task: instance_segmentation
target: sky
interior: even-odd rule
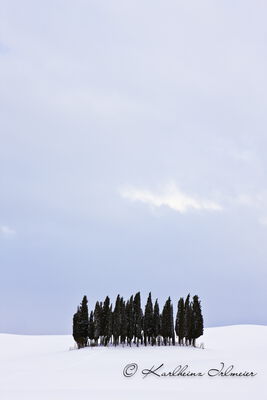
[[[198,294],[201,298],[205,327],[235,324],[266,324],[267,198],[267,113],[267,52],[266,1],[210,1],[182,1],[66,0],[30,1],[2,0],[0,4],[0,210],[0,332],[24,334],[51,334],[72,333],[72,316],[85,293],[91,308],[108,294],[113,301],[118,293],[126,297],[141,290],[143,306],[150,290],[154,301],[158,297],[161,306],[170,294],[176,313],[177,300],[182,296]]]

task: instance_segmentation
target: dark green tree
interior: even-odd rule
[[[81,337],[79,327],[80,329],[80,308],[78,305],[76,313],[73,316],[73,337],[75,341],[77,344],[78,348],[81,348],[83,343],[83,341]]]
[[[73,317],[73,336],[79,348],[87,346],[88,342],[88,323],[89,325],[88,316],[88,308],[87,304],[88,304],[87,298],[88,297],[84,296],[81,303]]]
[[[184,327],[184,333],[186,344],[187,345],[191,345],[192,341],[192,307],[190,299],[190,295],[189,293],[185,301],[185,308]]]
[[[110,312],[111,314],[110,304],[110,300],[108,296],[107,295],[103,304],[102,310],[101,325],[101,332],[102,336],[101,343],[106,346],[109,342],[111,335],[111,330],[110,321],[111,317]]]
[[[143,319],[144,339],[144,343],[146,347],[147,343],[150,345],[153,334],[153,307],[151,295],[151,291],[149,294],[145,308],[144,319]]]
[[[169,316],[169,324],[170,328],[169,337],[172,343],[172,345],[175,345],[175,334],[174,323],[173,310],[173,306],[171,302],[170,301]]]
[[[115,307],[113,313],[113,343],[116,347],[119,343],[119,339],[121,334],[121,300],[120,295],[118,295],[116,300]]]
[[[196,294],[193,298],[192,308],[192,312],[191,316],[192,320],[191,326],[192,324],[192,331],[191,329],[192,335],[192,343],[195,347],[196,339],[202,335],[203,335],[203,319],[200,302],[198,297]]]
[[[120,338],[120,342],[123,344],[125,344],[127,335],[127,322],[126,307],[125,302],[122,297],[121,300],[120,308],[121,318],[121,327]]]
[[[179,345],[182,345],[185,334],[184,326],[185,322],[184,320],[185,318],[185,308],[184,299],[181,297],[178,302],[177,311],[177,313],[175,327],[176,334],[178,338]]]
[[[134,318],[134,343],[136,343],[138,347],[139,344],[139,341],[143,342],[142,333],[142,324],[143,314],[141,306],[141,301],[140,292],[137,292],[134,298],[133,304]]]
[[[170,297],[169,297],[166,302],[163,308],[162,315],[162,328],[161,326],[162,331],[161,333],[163,337],[163,339],[164,345],[171,344],[175,345],[174,325],[173,318],[173,308]]]
[[[127,301],[126,305],[126,309],[127,327],[127,345],[130,345],[131,347],[132,338],[133,340],[134,330],[134,323],[133,300],[133,296],[131,296],[130,300]]]
[[[160,344],[160,333],[161,329],[160,320],[160,314],[158,301],[157,298],[154,305],[153,316],[153,336],[152,345],[158,343],[159,346]]]
[[[112,305],[110,305],[108,321],[107,335],[106,340],[106,345],[109,344],[112,338],[113,326],[113,318]]]
[[[86,296],[84,296],[82,300],[81,306],[80,309],[80,332],[82,337],[84,341],[84,346],[86,346],[88,341],[88,326],[89,322],[88,309],[88,301]]]
[[[167,302],[166,302],[163,307],[161,315],[161,335],[163,340],[163,344],[166,346],[167,345],[168,331],[167,322],[168,324],[167,317]]]
[[[92,345],[92,340],[94,340],[94,314],[92,310],[90,313],[89,321],[88,332],[88,336],[90,340],[90,341]]]
[[[94,337],[95,345],[98,345],[98,341],[100,336],[102,332],[101,331],[102,326],[101,322],[102,314],[102,303],[100,303],[97,301],[95,306],[94,313]]]

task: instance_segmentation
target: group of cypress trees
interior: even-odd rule
[[[189,294],[184,302],[184,298],[179,298],[175,323],[174,325],[173,306],[170,297],[167,300],[161,313],[157,299],[153,305],[151,293],[149,294],[144,311],[142,309],[140,291],[135,296],[131,296],[129,300],[125,301],[120,295],[117,296],[114,309],[107,295],[103,303],[98,301],[96,302],[94,310],[89,314],[87,297],[84,296],[81,303],[73,317],[73,337],[77,344],[78,348],[101,345],[106,346],[110,344],[116,346],[120,344],[132,346],[132,342],[139,347],[139,344],[148,345],[175,345],[177,336],[179,345],[191,345],[195,346],[196,339],[203,334],[203,320],[199,298],[196,294],[191,301]]]

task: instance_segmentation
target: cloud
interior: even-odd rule
[[[12,236],[16,234],[16,231],[8,226],[6,225],[1,225],[0,228],[0,234],[7,237],[10,236]]]
[[[237,204],[237,206],[246,207],[248,211],[256,213],[256,216],[258,220],[258,223],[262,225],[267,226],[267,218],[266,214],[267,204],[267,195],[266,191],[261,191],[261,192],[253,194],[241,194],[231,200],[231,205]]]
[[[153,192],[149,190],[144,189],[140,189],[132,187],[122,188],[120,191],[121,196],[132,201],[137,201],[156,207],[166,206],[175,211],[181,213],[185,213],[191,210],[220,211],[224,208],[216,202],[194,196],[191,196],[179,190],[176,185],[172,183],[165,187],[165,189],[158,193]]]
[[[267,226],[267,217],[263,217],[259,218],[259,223],[262,225]]]
[[[236,149],[231,148],[229,151],[229,155],[234,159],[245,163],[255,163],[257,160],[254,153],[251,150],[245,149],[242,150]]]
[[[9,47],[7,46],[2,42],[0,42],[0,54],[7,54],[9,51]]]

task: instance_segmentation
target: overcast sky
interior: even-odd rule
[[[151,289],[154,301],[158,296],[161,305],[170,294],[175,308],[179,297],[197,293],[201,298],[206,326],[246,323],[266,324],[267,200],[267,77],[267,29],[266,20],[267,6],[265,1],[156,1],[123,0],[31,1],[2,0],[0,4],[0,210],[0,332],[27,333],[70,333],[73,314],[83,295],[87,294],[90,308],[108,293],[114,301],[117,292],[126,297],[140,290],[144,302]]]

